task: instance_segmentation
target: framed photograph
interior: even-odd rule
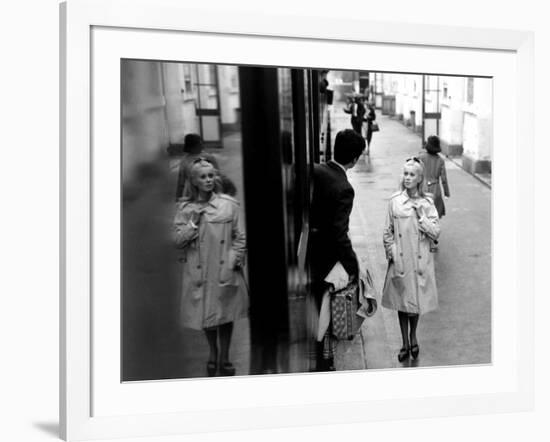
[[[459,28],[253,14],[195,9],[171,1],[70,0],[61,4],[61,356],[61,427],[64,440],[144,436],[528,410],[533,406],[533,192],[533,36],[528,32]]]

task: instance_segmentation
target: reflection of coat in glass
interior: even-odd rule
[[[430,238],[435,240],[439,236],[440,230],[437,212],[430,198],[410,198],[405,190],[394,194],[390,200],[383,238],[387,258],[389,263],[383,290],[382,305],[387,308],[404,312],[421,314],[434,310],[438,307],[438,300],[434,268],[433,255],[430,251]],[[414,201],[421,207],[422,216],[419,218],[413,206]]]
[[[433,195],[434,203],[438,213],[439,218],[442,218],[446,212],[441,190],[441,184],[443,187],[444,195],[449,198],[450,196],[446,173],[445,162],[438,154],[432,154],[424,152],[419,155],[419,158],[424,164],[424,175],[425,191],[430,193]]]
[[[200,329],[211,327],[234,321],[245,316],[248,308],[248,299],[242,271],[238,270],[242,266],[245,252],[245,236],[239,226],[239,206],[236,200],[226,195],[214,194],[208,203],[201,203],[182,200],[177,203],[174,224],[174,237],[177,247],[182,250],[181,262],[182,262],[181,314],[182,325],[189,328]],[[204,209],[197,230],[190,221],[192,213],[200,210]]]

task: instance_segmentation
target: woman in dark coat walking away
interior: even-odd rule
[[[367,112],[366,113],[367,115],[365,119],[367,123],[366,142],[367,140],[367,155],[370,155],[370,145],[372,137],[373,131],[373,123],[376,119],[376,115],[375,110],[373,105],[367,101],[366,108]]]
[[[425,147],[425,152],[420,153],[419,158],[424,163],[425,179],[425,192],[431,194],[440,220],[446,214],[445,205],[442,197],[441,186],[442,184],[445,197],[449,199],[450,195],[445,166],[445,161],[439,154],[441,150],[439,137],[433,135],[428,137]],[[438,249],[438,240],[434,240],[430,250],[435,253]]]
[[[438,153],[441,152],[440,141],[437,136],[433,135],[428,137],[425,147],[426,152],[422,152],[418,157],[424,163],[425,181],[425,192],[432,194],[435,206],[437,210],[440,220],[445,214],[445,205],[442,197],[441,184],[443,187],[443,193],[446,198],[450,198],[450,193],[446,173],[445,162]]]

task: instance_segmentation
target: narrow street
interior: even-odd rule
[[[420,356],[416,361],[402,364],[397,361],[397,353],[402,343],[396,312],[381,307],[380,300],[387,264],[382,243],[382,235],[389,197],[397,190],[403,161],[421,151],[421,138],[398,121],[384,116],[377,110],[377,118],[381,131],[373,134],[369,156],[363,159],[347,174],[355,190],[355,201],[350,223],[350,236],[360,259],[365,260],[371,271],[379,294],[379,311],[364,323],[361,334],[353,341],[339,346],[336,365],[339,370],[388,368],[406,366],[436,366],[491,363],[491,189],[450,161],[446,161],[451,198],[446,201],[447,214],[441,221],[442,230],[439,249],[435,257],[435,267],[439,299],[439,309],[420,317],[418,329]],[[349,116],[336,109],[332,126],[337,130],[350,127]]]

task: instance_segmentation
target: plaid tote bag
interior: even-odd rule
[[[359,287],[356,281],[349,284],[341,290],[332,293],[331,298],[331,309],[332,331],[333,336],[340,340],[352,340],[358,331],[364,319],[356,314],[359,308],[358,297],[358,293]]]

